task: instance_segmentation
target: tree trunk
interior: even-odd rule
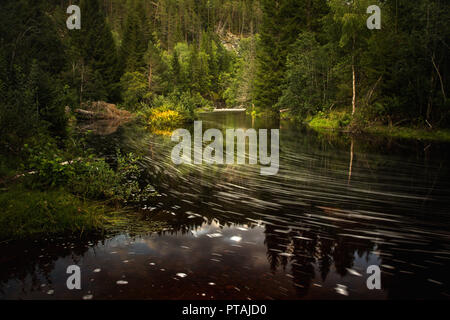
[[[356,111],[356,76],[355,71],[354,58],[352,58],[352,89],[353,92],[352,97],[352,115],[354,115]]]
[[[444,85],[442,77],[438,67],[435,62],[434,58],[434,54],[431,58],[432,63],[436,71],[440,81],[441,90],[443,95],[444,101],[445,103],[447,99],[446,97]]]
[[[149,64],[148,80],[148,86],[151,91],[152,79],[152,67],[150,62]]]
[[[81,73],[80,90],[80,106],[82,105],[83,99],[83,91],[84,87],[83,89],[84,79],[84,62],[82,62],[81,67]]]
[[[356,111],[356,81],[355,62],[355,36],[353,37],[352,56],[352,92],[353,90],[352,99],[352,115],[354,115]]]

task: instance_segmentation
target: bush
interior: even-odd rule
[[[33,188],[40,188],[61,186],[67,182],[69,178],[75,175],[75,167],[66,161],[63,152],[56,146],[56,142],[50,138],[43,136],[41,138],[43,142],[39,142],[30,147],[29,143],[24,145],[24,152],[27,159],[22,167],[22,170],[26,171],[30,179],[28,180]]]
[[[308,121],[309,126],[313,128],[324,129],[337,129],[344,128],[350,125],[352,118],[350,114],[344,111],[340,112],[338,111],[334,111],[326,113],[320,110],[317,114]]]
[[[147,123],[151,128],[161,129],[170,128],[175,128],[183,122],[183,118],[178,111],[162,108],[156,109],[151,109],[150,114],[148,118]]]
[[[141,173],[137,163],[140,159],[132,154],[122,155],[118,152],[117,157],[117,169],[113,170],[104,160],[92,159],[86,162],[78,162],[75,164],[76,168],[76,174],[72,176],[67,185],[73,193],[89,199],[102,200],[118,205],[120,203],[141,202],[155,195],[155,191],[152,186],[148,185],[141,187],[139,181]]]
[[[29,156],[24,167],[26,173],[26,185],[32,189],[54,189],[58,187],[66,187],[67,191],[84,199],[103,200],[117,205],[121,203],[138,202],[146,199],[154,195],[154,189],[150,186],[140,187],[139,182],[141,172],[138,166],[139,158],[131,154],[122,155],[117,151],[117,166],[115,170],[103,159],[96,159],[93,154],[89,155],[85,152],[79,152],[82,156],[75,159],[70,159],[74,156],[66,155],[51,141],[31,147],[25,144],[25,151]]]

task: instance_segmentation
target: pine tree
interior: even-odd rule
[[[182,72],[180,64],[178,51],[174,48],[172,56],[170,61],[171,71],[171,81],[173,84],[176,89],[180,84],[184,84],[184,81]]]
[[[120,60],[125,72],[133,72],[145,67],[144,56],[147,50],[147,45],[151,38],[147,25],[147,18],[141,1],[129,0],[127,3],[127,8],[128,14],[126,20],[123,34],[123,38],[120,50]]]
[[[162,54],[160,48],[154,44],[151,40],[148,44],[148,48],[146,54],[145,52],[144,60],[146,63],[146,75],[148,86],[148,90],[153,94],[162,94],[167,92],[168,84],[168,67],[162,58]]]
[[[119,82],[121,74],[121,69],[118,60],[116,45],[113,39],[111,31],[107,23],[104,15],[100,10],[100,6],[98,0],[81,0],[80,7],[83,14],[82,26],[81,30],[73,30],[74,45],[78,48],[81,60],[82,68],[91,70],[90,77],[81,75],[82,81],[92,81],[88,86],[99,88],[88,96],[82,97],[94,100],[107,99],[112,102],[120,100]]]
[[[260,34],[260,46],[258,52],[258,61],[257,78],[255,82],[255,99],[257,107],[275,112],[277,111],[276,103],[281,96],[283,80],[286,69],[286,59],[288,54],[289,46],[294,42],[301,30],[303,23],[302,8],[298,1],[292,0],[281,0],[277,1],[269,0],[261,0],[261,4],[263,12],[263,17]]]

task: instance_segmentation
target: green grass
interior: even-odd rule
[[[350,123],[350,115],[343,111],[333,111],[328,113],[320,112],[313,116],[306,119],[308,126],[314,129],[319,130],[327,129],[334,130],[342,129]]]
[[[360,129],[362,132],[389,137],[420,140],[437,141],[450,141],[450,130],[444,129],[437,129],[431,130],[423,128],[405,127],[391,127],[380,125],[369,125]],[[332,130],[345,130],[351,122],[351,115],[344,111],[334,111],[326,113],[320,112],[314,116],[306,118],[306,124],[313,129],[317,131]]]
[[[9,189],[0,192],[0,230],[0,239],[11,239],[32,238],[36,236],[67,233],[80,233],[95,231],[101,229],[106,222],[105,217],[106,207],[95,202],[82,200],[63,189],[45,191],[29,190],[19,184],[13,186]]]
[[[428,130],[421,128],[395,127],[379,126],[371,126],[373,127],[368,127],[365,131],[369,133],[386,136],[399,138],[410,139],[422,140],[437,141],[450,141],[450,130],[439,130],[441,129],[433,130]]]

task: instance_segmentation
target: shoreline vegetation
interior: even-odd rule
[[[320,112],[314,116],[310,116],[305,119],[299,121],[318,132],[328,131],[329,132],[342,132],[352,134],[358,134],[360,133],[393,138],[405,139],[409,139],[429,141],[450,142],[450,129],[435,129],[423,126],[412,126],[386,125],[379,122],[358,124],[356,125],[352,124],[352,117],[350,113],[343,111],[336,111],[326,113]]]
[[[128,221],[130,210],[138,214],[137,205],[142,201],[146,201],[158,195],[152,185],[138,183],[142,171],[138,164],[140,158],[132,153],[124,154],[119,150],[113,163],[97,157],[89,150],[85,150],[84,139],[75,142],[74,138],[70,140],[74,145],[58,146],[58,141],[50,139],[43,140],[41,136],[24,144],[21,156],[25,160],[7,162],[1,157],[2,171],[0,185],[0,206],[3,210],[0,216],[0,241],[34,238],[38,237],[71,233],[81,234],[110,231],[128,225],[124,221]],[[11,163],[21,163],[15,166]]]

